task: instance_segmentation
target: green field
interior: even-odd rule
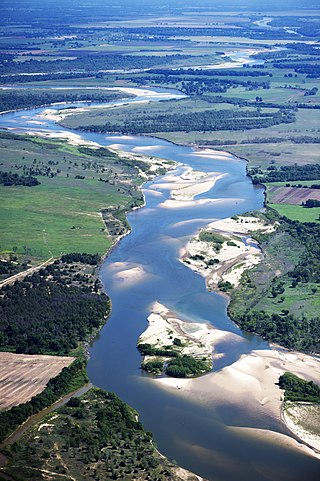
[[[87,151],[60,141],[48,141],[41,139],[30,139],[22,137],[18,140],[10,138],[0,138],[0,151],[4,160],[0,169],[20,173],[24,166],[27,170],[33,166],[43,170],[50,168],[54,176],[38,175],[37,177],[41,184],[34,187],[16,186],[0,186],[1,211],[0,215],[1,229],[0,252],[13,252],[19,255],[43,259],[53,256],[58,258],[62,253],[75,252],[83,252],[105,254],[111,246],[113,240],[102,218],[101,211],[107,208],[114,213],[118,210],[128,210],[140,195],[137,189],[138,178],[133,168],[122,163],[117,156],[107,151],[101,156],[96,155],[94,150]],[[115,182],[103,182],[98,179],[106,180],[111,175]]]
[[[290,219],[295,220],[302,222],[315,222],[319,221],[320,217],[320,207],[309,208],[305,208],[299,205],[283,204],[276,204],[268,203],[269,207],[274,209],[282,216],[284,216]],[[319,224],[320,227],[320,221]]]

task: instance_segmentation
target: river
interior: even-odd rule
[[[76,131],[82,138],[129,152],[157,156],[179,162],[179,166],[172,171],[172,176],[179,176],[186,166],[205,172],[225,173],[212,189],[196,197],[206,201],[168,208],[166,202],[170,194],[161,177],[145,184],[143,191],[147,205],[127,215],[132,230],[112,251],[101,268],[101,276],[105,289],[112,301],[112,315],[91,347],[88,368],[90,381],[95,385],[115,393],[137,410],[146,429],[152,431],[159,450],[182,466],[212,481],[286,481],[315,480],[319,471],[319,461],[304,452],[283,443],[272,442],[263,436],[255,437],[243,430],[234,430],[235,426],[269,430],[289,435],[288,431],[278,420],[267,415],[263,410],[254,411],[244,404],[230,403],[229,399],[224,401],[219,397],[201,401],[181,396],[180,392],[166,389],[140,370],[140,355],[136,348],[137,339],[146,328],[152,304],[157,301],[165,305],[185,320],[210,323],[217,328],[234,334],[231,339],[220,342],[215,349],[224,355],[214,363],[213,370],[218,371],[231,365],[245,354],[270,348],[259,336],[244,334],[227,316],[227,299],[216,293],[209,293],[202,278],[178,261],[179,251],[196,232],[211,221],[258,209],[263,206],[263,189],[254,185],[246,175],[245,161],[234,157],[199,151],[150,137],[95,134]],[[11,128],[15,131],[67,131],[51,121],[41,119],[42,108],[1,115],[0,128]],[[150,94],[145,93],[130,101],[177,97],[177,92],[153,88]],[[138,279],[122,277],[121,273],[139,267],[142,274]]]

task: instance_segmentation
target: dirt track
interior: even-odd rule
[[[21,280],[22,279],[28,275],[32,274],[37,271],[44,267],[50,263],[53,262],[53,257],[52,257],[48,259],[48,260],[37,266],[32,267],[26,270],[12,276],[0,282],[0,289],[4,286],[8,284],[11,284],[17,280]]]

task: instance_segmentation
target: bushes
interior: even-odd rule
[[[175,359],[169,362],[166,368],[165,373],[170,376],[180,378],[197,376],[206,372],[210,371],[211,367],[209,364],[203,361],[197,360],[191,357],[187,356],[180,356]]]
[[[311,402],[315,403],[320,404],[320,387],[312,381],[306,381],[291,373],[285,372],[279,379],[279,387],[285,390],[285,400],[294,401],[300,401]]]
[[[139,344],[138,347],[139,352],[144,356],[154,356],[173,357],[177,357],[179,353],[178,352],[167,347],[168,348],[156,348],[152,347],[149,343],[145,343],[143,344]]]
[[[0,184],[5,186],[9,186],[18,185],[31,187],[33,186],[40,185],[40,183],[35,177],[29,176],[20,176],[19,174],[8,172],[0,171]]]
[[[164,365],[163,361],[159,361],[155,360],[156,361],[150,361],[142,364],[142,369],[150,373],[155,374],[161,374],[163,369]]]

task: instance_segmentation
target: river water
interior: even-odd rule
[[[137,340],[146,327],[152,304],[157,301],[165,305],[184,320],[210,323],[216,328],[233,333],[231,340],[223,340],[215,349],[225,355],[214,363],[213,369],[218,370],[233,363],[242,355],[257,349],[267,349],[269,345],[257,336],[242,333],[226,314],[227,302],[222,295],[207,292],[204,279],[178,261],[179,251],[199,229],[214,220],[261,208],[264,198],[262,188],[254,186],[246,174],[246,162],[234,157],[195,150],[150,137],[95,134],[76,131],[84,139],[97,142],[101,145],[116,147],[124,151],[157,156],[183,163],[172,171],[172,176],[179,176],[186,166],[205,172],[216,172],[225,174],[211,190],[195,198],[202,201],[168,207],[166,203],[171,193],[160,177],[146,184],[143,189],[146,205],[128,215],[132,231],[113,250],[101,267],[101,278],[112,303],[112,315],[91,348],[88,369],[90,380],[94,385],[116,393],[137,410],[146,429],[152,431],[160,451],[183,466],[211,481],[285,481],[316,480],[320,463],[314,458],[284,445],[275,444],[262,437],[256,438],[232,429],[233,426],[261,428],[288,434],[284,426],[263,412],[252,412],[244,406],[220,402],[195,402],[163,388],[140,370],[140,355],[136,348]],[[44,109],[33,109],[0,116],[0,128],[11,128],[17,131],[34,130],[39,131],[67,131],[51,121],[44,121],[39,116]],[[153,93],[140,95],[137,100],[156,100],[167,96],[175,97],[178,92],[153,89]],[[122,274],[129,271],[136,272],[138,267],[140,274],[136,279]]]

